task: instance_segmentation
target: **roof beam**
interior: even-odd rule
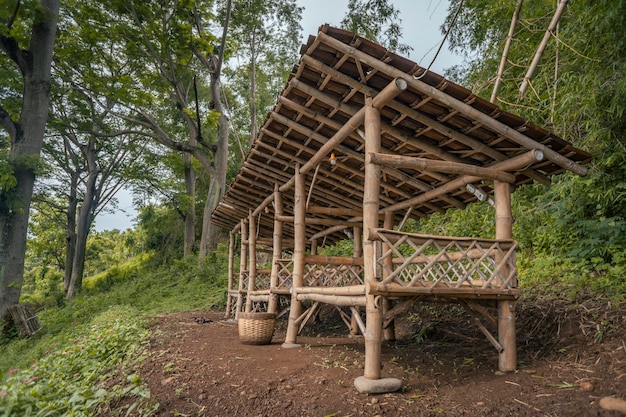
[[[456,189],[464,187],[468,184],[479,181],[483,178],[478,176],[468,175],[464,175],[430,191],[421,194],[406,201],[398,203],[382,209],[381,212],[400,210],[421,204],[427,201],[431,200]],[[541,161],[544,156],[542,151],[535,149],[518,156],[492,165],[491,168],[506,171],[512,171],[523,167],[529,164]]]
[[[361,108],[358,112],[351,117],[349,121],[326,142],[309,161],[300,168],[300,173],[304,174],[311,170],[331,152],[334,147],[342,141],[355,130],[362,125],[365,117],[365,108]],[[373,106],[379,110],[399,94],[407,88],[407,81],[400,77],[391,82],[373,98]]]
[[[398,155],[391,155],[379,153],[370,153],[370,160],[374,163],[381,165],[399,168],[404,168],[415,169],[421,171],[430,171],[461,175],[472,175],[481,177],[487,179],[500,181],[510,183],[515,183],[516,177],[512,174],[491,168],[484,168],[473,165],[456,163],[447,161],[442,161]]]
[[[464,115],[483,124],[498,133],[510,139],[516,143],[528,149],[537,149],[542,151],[547,159],[564,168],[569,170],[578,175],[583,176],[587,175],[587,169],[550,148],[528,137],[509,126],[495,119],[473,107],[418,79],[412,77],[406,81],[414,88],[422,93],[433,97],[445,105],[460,112]],[[364,62],[368,65],[393,77],[407,77],[406,73],[367,54],[337,40],[324,33],[318,33],[323,42],[341,52],[352,56]]]

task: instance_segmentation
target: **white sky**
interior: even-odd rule
[[[439,28],[443,23],[447,14],[449,0],[389,0],[398,11],[399,9],[403,36],[402,42],[414,48],[408,57],[424,67],[428,66],[433,58],[443,38]],[[309,35],[316,35],[319,26],[327,23],[338,28],[347,11],[348,0],[297,0],[298,5],[304,7],[303,18],[301,25],[303,29],[301,43],[305,43]],[[123,210],[113,214],[101,214],[96,219],[96,231],[115,229],[124,230],[132,227],[136,213],[132,206],[132,198],[127,190],[122,190],[118,193],[119,207]],[[460,58],[452,55],[445,44],[430,70],[443,75],[444,70],[460,62]]]

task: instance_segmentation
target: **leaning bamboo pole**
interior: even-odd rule
[[[249,231],[248,242],[249,262],[248,271],[249,275],[248,288],[248,296],[246,300],[246,305],[245,312],[247,313],[252,311],[253,303],[250,293],[256,289],[256,277],[257,269],[256,262],[257,228],[256,216],[250,209],[248,220]]]
[[[278,189],[278,185],[275,183],[275,190],[273,194],[274,200],[274,219],[273,242],[273,247],[272,264],[270,280],[270,289],[278,287],[278,277],[280,266],[277,260],[282,259],[283,222],[278,219],[283,210],[282,203],[282,195]],[[268,313],[277,313],[278,305],[278,295],[271,293],[268,305]]]
[[[302,174],[299,164],[296,164],[294,175],[295,182],[294,193],[294,247],[293,258],[294,264],[292,274],[292,285],[295,291],[292,291],[291,304],[287,331],[283,348],[297,347],[298,319],[302,312],[302,303],[297,297],[298,293],[295,289],[303,286],[305,267],[306,235],[306,226],[305,222],[306,208],[305,174]]]
[[[557,26],[568,2],[568,0],[560,0],[554,15],[546,31],[542,40],[539,45],[537,50],[530,65],[519,89],[519,93],[520,97],[523,96],[536,69],[549,40]]]
[[[380,111],[373,106],[373,101],[371,97],[366,97],[365,110],[365,189],[363,195],[363,222],[364,234],[363,245],[365,286],[375,285],[377,281],[375,266],[376,256],[376,245],[369,235],[369,230],[378,227],[379,196],[380,190],[380,167],[370,161],[369,155],[380,152],[381,148],[380,127]],[[364,377],[368,379],[381,379],[381,348],[382,324],[382,312],[376,307],[374,295],[366,293],[366,320]]]
[[[515,301],[511,300],[503,300],[497,302],[498,308],[498,340],[503,349],[499,354],[499,369],[503,372],[511,372],[515,370],[517,366],[515,322]],[[495,220],[496,230],[495,235],[496,239],[512,239],[512,228],[513,220],[511,204],[511,185],[507,183],[497,181],[494,182],[495,204]],[[500,271],[504,276],[508,276],[509,272],[507,266]],[[496,259],[496,264],[499,264],[501,260],[499,254]]]
[[[493,90],[490,98],[490,102],[494,103],[496,99],[507,59],[510,46],[519,16],[523,1],[524,0],[518,0],[515,9],[505,43],[504,49],[501,58]]]

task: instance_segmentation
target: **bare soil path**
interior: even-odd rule
[[[281,346],[286,323],[279,321],[272,344],[263,346],[242,345],[239,341],[236,323],[224,320],[221,312],[204,311],[160,315],[155,318],[149,357],[140,364],[140,375],[148,382],[153,400],[160,403],[158,416],[475,416],[603,416],[624,416],[619,412],[602,409],[598,402],[604,397],[626,398],[626,337],[617,337],[597,343],[589,342],[574,329],[568,333],[559,328],[559,340],[544,344],[536,340],[525,340],[518,330],[519,352],[519,371],[508,374],[497,373],[497,352],[476,328],[462,322],[417,327],[411,322],[398,322],[398,342],[383,345],[383,376],[401,378],[404,385],[401,392],[368,396],[357,392],[352,383],[363,371],[364,348],[362,339],[345,337],[345,328],[338,322],[313,325],[299,341],[304,347],[284,350]]]

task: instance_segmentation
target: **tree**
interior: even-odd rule
[[[519,204],[528,204],[522,213],[529,212],[534,216],[518,216],[516,227],[525,228],[526,239],[534,255],[542,254],[573,259],[579,271],[615,271],[623,282],[623,272],[618,271],[625,257],[626,237],[626,188],[623,183],[626,173],[626,22],[626,0],[583,0],[569,3],[549,41],[524,96],[520,98],[519,89],[528,68],[557,8],[557,2],[550,0],[524,1],[512,40],[498,95],[497,104],[551,129],[558,135],[591,152],[595,158],[586,177],[560,176],[549,189],[523,188],[516,193]],[[455,71],[457,79],[485,97],[491,91],[516,2],[501,0],[474,0],[465,2],[449,39],[451,47],[458,52],[464,52],[470,60]],[[450,20],[460,0],[450,3]]]
[[[0,50],[4,53],[0,56],[3,79],[11,82],[2,86],[0,92],[0,124],[9,137],[0,143],[1,160],[0,168],[0,317],[6,315],[7,307],[19,301],[23,276],[29,212],[39,157],[43,141],[49,104],[51,66],[59,7],[59,0],[42,0],[26,2],[3,0],[0,9]]]
[[[381,45],[392,51],[404,54],[409,53],[412,49],[409,45],[403,44],[399,41],[402,35],[401,20],[399,17],[399,11],[387,0],[349,0],[348,5],[348,10],[341,23],[341,27],[360,35]]]

